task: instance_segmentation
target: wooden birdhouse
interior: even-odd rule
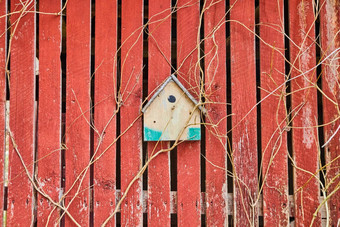
[[[206,111],[203,106],[197,104],[198,103],[174,75],[171,75],[160,87],[155,93],[150,100],[141,111],[144,113],[144,141],[165,141],[186,140],[201,140],[201,131],[200,126],[201,120],[200,113],[205,114]]]

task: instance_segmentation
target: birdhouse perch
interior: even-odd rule
[[[160,87],[155,93],[150,100],[141,111],[144,113],[144,141],[165,141],[186,140],[201,140],[201,132],[200,125],[201,121],[200,114],[201,111],[204,115],[206,111],[204,107],[198,104],[198,103],[174,75],[171,75]]]

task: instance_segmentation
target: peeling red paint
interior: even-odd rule
[[[339,65],[340,63],[339,56],[339,51],[332,53],[338,48],[340,47],[340,2],[335,0],[323,0],[319,2],[322,7],[320,15],[321,46],[323,58],[333,53],[322,67],[323,73],[323,90],[325,94],[337,104],[339,104],[340,100],[339,75],[340,71]],[[339,115],[338,110],[338,106],[331,102],[325,97],[323,97],[323,103],[324,123],[333,122],[330,124],[325,125],[324,129],[325,139],[328,143],[325,147],[326,163],[332,163],[327,166],[327,183],[331,183],[328,188],[328,195],[335,190],[340,181],[339,177],[335,178],[339,173],[340,160],[332,161],[340,156],[340,151],[339,143],[340,139],[340,133],[336,131],[340,124],[338,120],[334,121]],[[340,222],[340,190],[330,198],[328,205],[330,213],[330,226],[337,226]]]
[[[296,226],[305,226],[310,225],[314,214],[319,204],[319,187],[318,180],[312,177],[309,173],[316,173],[318,168],[318,161],[319,153],[317,141],[317,129],[313,126],[317,125],[317,103],[316,88],[312,87],[316,80],[316,75],[314,71],[305,74],[305,72],[315,66],[315,46],[314,42],[315,36],[314,19],[313,4],[311,0],[294,0],[289,2],[289,9],[290,15],[290,34],[291,42],[290,46],[291,54],[290,59],[296,69],[292,70],[291,78],[296,78],[291,81],[292,91],[292,109],[294,109],[293,118],[293,127],[292,131],[293,135],[293,156],[295,165],[294,172],[295,213]],[[316,225],[320,225],[320,216],[319,213],[315,220]]]

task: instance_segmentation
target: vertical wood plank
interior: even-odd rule
[[[104,1],[96,1],[95,34],[95,92],[94,90],[95,98],[94,124],[99,134],[95,132],[94,139],[95,146],[94,147],[95,157],[101,155],[108,146],[113,142],[116,137],[116,117],[115,113],[116,105],[115,95],[116,89],[116,64],[117,60],[115,55],[117,50],[117,0],[106,0]],[[116,150],[114,144],[105,153],[94,165],[94,226],[100,226],[113,211],[115,207],[116,179]],[[111,219],[107,226],[115,226],[115,220]]]
[[[230,4],[232,6],[230,17],[232,21],[230,25],[231,42],[231,82],[232,110],[232,136],[234,175],[234,220],[236,226],[257,226],[258,222],[257,207],[252,206],[256,200],[258,192],[257,186],[258,184],[257,168],[258,170],[256,120],[256,108],[252,109],[256,104],[256,85],[255,62],[255,38],[253,33],[255,24],[255,5],[254,1],[237,1],[231,0]]]
[[[206,105],[208,112],[206,119],[207,124],[206,129],[206,157],[208,161],[206,163],[206,217],[208,226],[228,226],[228,221],[227,196],[228,192],[227,181],[227,168],[226,139],[227,125],[226,118],[227,114],[226,101],[226,47],[225,40],[226,34],[224,21],[225,19],[225,1],[209,0],[205,2],[205,6],[203,10],[206,9],[204,16],[204,31],[206,39],[204,43],[205,57],[205,80],[206,100],[209,104]]]
[[[149,36],[148,73],[148,89],[149,93],[155,90],[171,73],[169,62],[171,62],[171,0],[161,0],[159,1],[149,1]],[[170,226],[170,154],[167,152],[160,155],[149,164],[148,171],[148,225],[153,226]],[[158,144],[155,142],[148,142],[148,153],[149,157],[156,153],[158,150],[169,148],[169,142],[162,142]]]
[[[121,132],[124,132],[133,122],[133,126],[121,137],[121,190],[124,194],[130,182],[137,174],[142,164],[142,119],[135,120],[140,114],[140,108],[142,101],[142,86],[143,74],[142,70],[143,58],[143,33],[142,29],[143,23],[143,0],[127,0],[122,2],[122,30],[121,69],[121,85],[120,89],[123,105],[121,108]],[[140,226],[143,224],[142,195],[142,182],[140,177],[134,184],[129,191],[121,207],[121,222],[122,226]]]
[[[39,161],[37,164],[38,170],[38,176],[37,181],[43,191],[52,199],[57,202],[59,200],[61,177],[61,158],[60,154],[61,138],[61,63],[60,59],[61,47],[61,16],[41,14],[39,16],[39,93],[38,116],[38,129],[37,133],[38,143],[37,157]],[[49,216],[54,206],[43,196],[38,193],[37,214],[37,224],[45,227]],[[61,11],[61,1],[49,0],[39,1],[39,11],[49,13],[55,13]],[[59,210],[55,208],[50,218],[50,224],[55,223],[59,217]]]
[[[326,159],[326,163],[331,163],[327,168],[327,177],[326,182],[329,184],[328,195],[335,191],[340,182],[340,179],[338,175],[338,171],[340,164],[340,146],[339,148],[340,134],[336,131],[340,126],[338,119],[337,121],[338,113],[338,109],[337,105],[340,101],[340,89],[338,83],[338,76],[340,72],[339,63],[339,50],[338,53],[331,56],[324,64],[322,68],[323,72],[322,84],[323,92],[327,95],[323,97],[323,105],[324,123],[328,124],[324,128],[325,141],[331,141],[325,146]],[[330,55],[335,49],[340,47],[340,38],[339,34],[340,26],[340,1],[325,0],[320,1],[321,11],[321,17],[320,21],[321,25],[320,29],[321,41],[321,46],[322,50],[321,54],[324,58]],[[331,196],[329,201],[330,217],[330,226],[338,226],[340,222],[340,192],[339,190]],[[333,102],[328,99],[329,97]]]
[[[264,225],[273,226],[287,226],[289,221],[288,186],[287,151],[286,115],[285,108],[285,91],[286,87],[282,86],[278,91],[264,100],[261,104],[262,146],[263,164],[262,168],[263,184],[263,209]],[[260,35],[263,42],[260,43],[261,96],[262,99],[279,86],[284,83],[285,79],[284,72],[285,74],[284,43],[283,25],[284,7],[282,0],[276,1],[260,1]]]
[[[7,17],[0,18],[0,30],[2,35],[0,37],[0,68],[2,69],[0,79],[0,166],[1,182],[4,182],[5,178],[4,175],[5,139],[5,121],[6,113],[5,115],[6,107],[6,74],[5,70],[6,66],[6,40],[7,31],[6,33],[7,23]],[[4,184],[5,183],[1,183],[0,188],[0,223],[2,223],[3,218]],[[7,1],[0,2],[0,15],[7,15]]]
[[[89,119],[90,115],[89,111],[90,105],[90,42],[91,35],[90,31],[91,27],[91,0],[85,0],[79,1],[73,0],[69,0],[67,5],[66,26],[67,31],[66,38],[67,67],[66,84],[66,122],[65,127],[66,149],[65,153],[66,179],[65,185],[66,191],[70,191],[66,197],[65,202],[66,206],[70,206],[68,210],[76,221],[82,226],[89,226],[89,170],[85,171],[85,176],[82,175],[83,182],[79,180],[75,183],[76,179],[89,164],[90,156],[90,130]],[[71,225],[72,221],[67,215],[65,219],[65,225]]]
[[[186,141],[186,142],[179,144],[177,148],[177,175],[178,205],[177,209],[178,221],[178,226],[201,226],[201,212],[200,189],[200,141]],[[178,78],[193,96],[197,99],[199,92],[199,72],[196,67],[198,62],[197,37],[199,37],[199,2],[192,0],[180,0],[177,2],[179,10],[177,12],[177,56]]]
[[[30,177],[33,177],[33,167],[35,143],[34,144],[35,132],[35,72],[35,13],[28,13],[24,17],[22,13],[11,15],[11,23],[12,27],[11,32],[12,40],[11,51],[10,104],[10,127],[15,145],[10,141],[9,168],[8,202],[7,217],[7,226],[22,225],[32,225],[34,220],[33,213],[33,188],[24,168],[26,167]],[[19,0],[11,0],[11,12],[20,11],[35,11],[35,1],[25,2],[23,6]],[[17,152],[19,152],[24,164],[21,161]]]
[[[289,2],[290,22],[290,39],[291,37],[290,50],[291,54],[290,59],[294,67],[291,73],[291,78],[299,77],[292,80],[291,85],[292,93],[293,141],[293,156],[295,164],[298,168],[294,168],[294,182],[295,216],[296,226],[309,226],[313,218],[313,215],[319,204],[320,187],[316,179],[310,173],[317,174],[318,165],[318,140],[317,129],[312,127],[317,125],[317,96],[315,88],[310,88],[316,80],[315,71],[310,72],[298,77],[298,76],[315,66],[315,46],[314,42],[315,36],[314,23],[313,4],[313,0],[293,0]],[[315,221],[316,226],[320,225],[320,218]]]

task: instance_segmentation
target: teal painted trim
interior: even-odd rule
[[[161,131],[153,130],[147,127],[144,127],[144,140],[147,141],[156,141],[160,140],[160,138],[162,134],[162,132]]]
[[[186,139],[191,140],[201,140],[201,129],[199,128],[188,128],[188,138]]]

